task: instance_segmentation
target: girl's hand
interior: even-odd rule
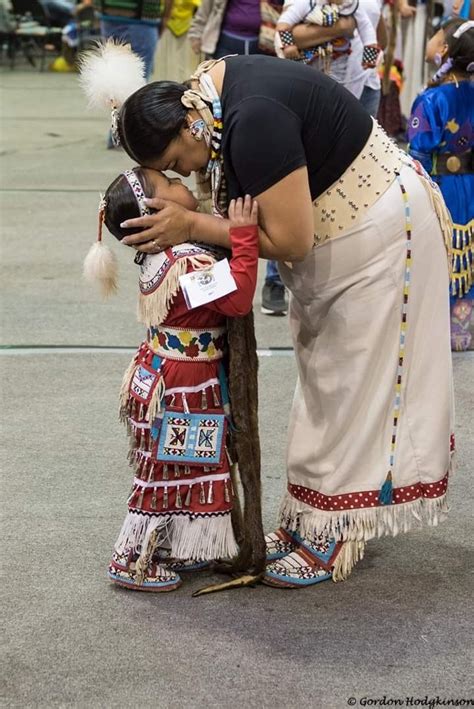
[[[258,224],[258,205],[256,201],[252,199],[250,195],[246,195],[244,199],[240,198],[232,200],[229,205],[228,214],[230,222],[230,228],[245,226],[256,225]]]
[[[127,220],[120,225],[124,228],[143,228],[141,232],[125,237],[121,242],[145,253],[158,253],[174,245],[185,242],[190,239],[193,212],[173,202],[159,198],[145,200],[148,207],[159,211],[155,213],[138,218]]]

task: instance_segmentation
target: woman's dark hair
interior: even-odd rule
[[[108,230],[120,241],[129,234],[138,233],[137,228],[131,228],[125,229],[120,227],[121,223],[128,219],[136,218],[141,216],[137,200],[131,187],[125,176],[121,174],[114,180],[108,188],[104,197],[106,204],[104,219],[105,224]],[[153,196],[153,191],[146,175],[146,171],[139,167],[132,168],[140,183],[146,196]]]
[[[118,127],[120,143],[131,158],[139,163],[145,163],[149,160],[158,158],[178,135],[180,131],[186,124],[186,118],[187,110],[181,102],[181,98],[188,87],[186,85],[170,81],[161,81],[148,84],[137,91],[129,97],[121,108]]]
[[[458,38],[454,37],[456,32],[466,21],[459,18],[446,21],[439,29],[443,31],[446,44],[448,48],[447,53],[447,58],[428,83],[428,87],[436,87],[442,82],[449,73],[454,71],[460,74],[470,75],[472,69],[467,70],[468,66],[473,64],[474,60],[474,29],[471,28],[466,31]]]

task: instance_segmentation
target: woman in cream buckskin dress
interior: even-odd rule
[[[118,126],[122,146],[134,161],[161,170],[173,170],[184,177],[196,171],[201,192],[209,191],[213,199],[214,215],[193,213],[171,202],[155,199],[151,205],[160,212],[126,223],[138,232],[124,241],[150,254],[191,239],[229,247],[228,222],[223,218],[228,200],[248,193],[258,200],[260,256],[279,261],[282,278],[291,292],[290,319],[299,376],[290,418],[287,462],[288,486],[282,503],[278,530],[267,536],[268,565],[264,581],[270,585],[297,588],[327,579],[344,580],[363,553],[365,543],[376,536],[404,532],[421,523],[436,524],[444,515],[453,444],[453,397],[449,329],[449,259],[447,249],[452,227],[443,200],[420,166],[396,147],[353,97],[329,78],[304,66],[267,57],[230,57],[201,65],[189,86],[159,81],[132,94],[121,108]],[[196,120],[203,120],[206,129],[198,136],[190,128]]]

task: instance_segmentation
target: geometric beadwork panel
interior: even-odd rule
[[[224,414],[212,414],[208,412],[192,413],[165,411],[160,431],[157,454],[157,459],[164,462],[173,462],[190,464],[219,465],[222,461],[224,436],[226,425],[226,418]]]

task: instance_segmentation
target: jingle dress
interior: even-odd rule
[[[121,417],[127,425],[131,440],[130,461],[134,468],[133,486],[128,501],[128,512],[115,546],[115,553],[121,555],[134,551],[144,555],[150,552],[150,544],[168,546],[175,559],[212,559],[235,556],[237,549],[231,522],[233,499],[230,458],[227,449],[231,426],[226,384],[226,317],[239,317],[250,311],[256,283],[258,256],[257,227],[240,227],[230,230],[233,252],[230,267],[238,289],[234,293],[189,311],[179,284],[179,275],[204,269],[222,257],[222,253],[200,245],[185,243],[146,257],[140,267],[139,319],[147,326],[147,338],[140,346],[124,376],[121,394]]]
[[[452,244],[453,248],[453,271],[451,281],[451,301],[462,299],[457,306],[460,317],[464,309],[471,311],[474,294],[473,272],[474,226],[474,165],[472,155],[474,140],[474,82],[467,80],[457,83],[446,83],[426,90],[419,95],[414,102],[408,128],[409,151],[423,166],[440,188],[453,220]],[[457,349],[456,342],[458,337],[463,338],[463,327],[456,328],[455,316],[451,321],[453,345]],[[461,319],[469,322],[470,317]],[[461,167],[461,160],[467,163]]]

